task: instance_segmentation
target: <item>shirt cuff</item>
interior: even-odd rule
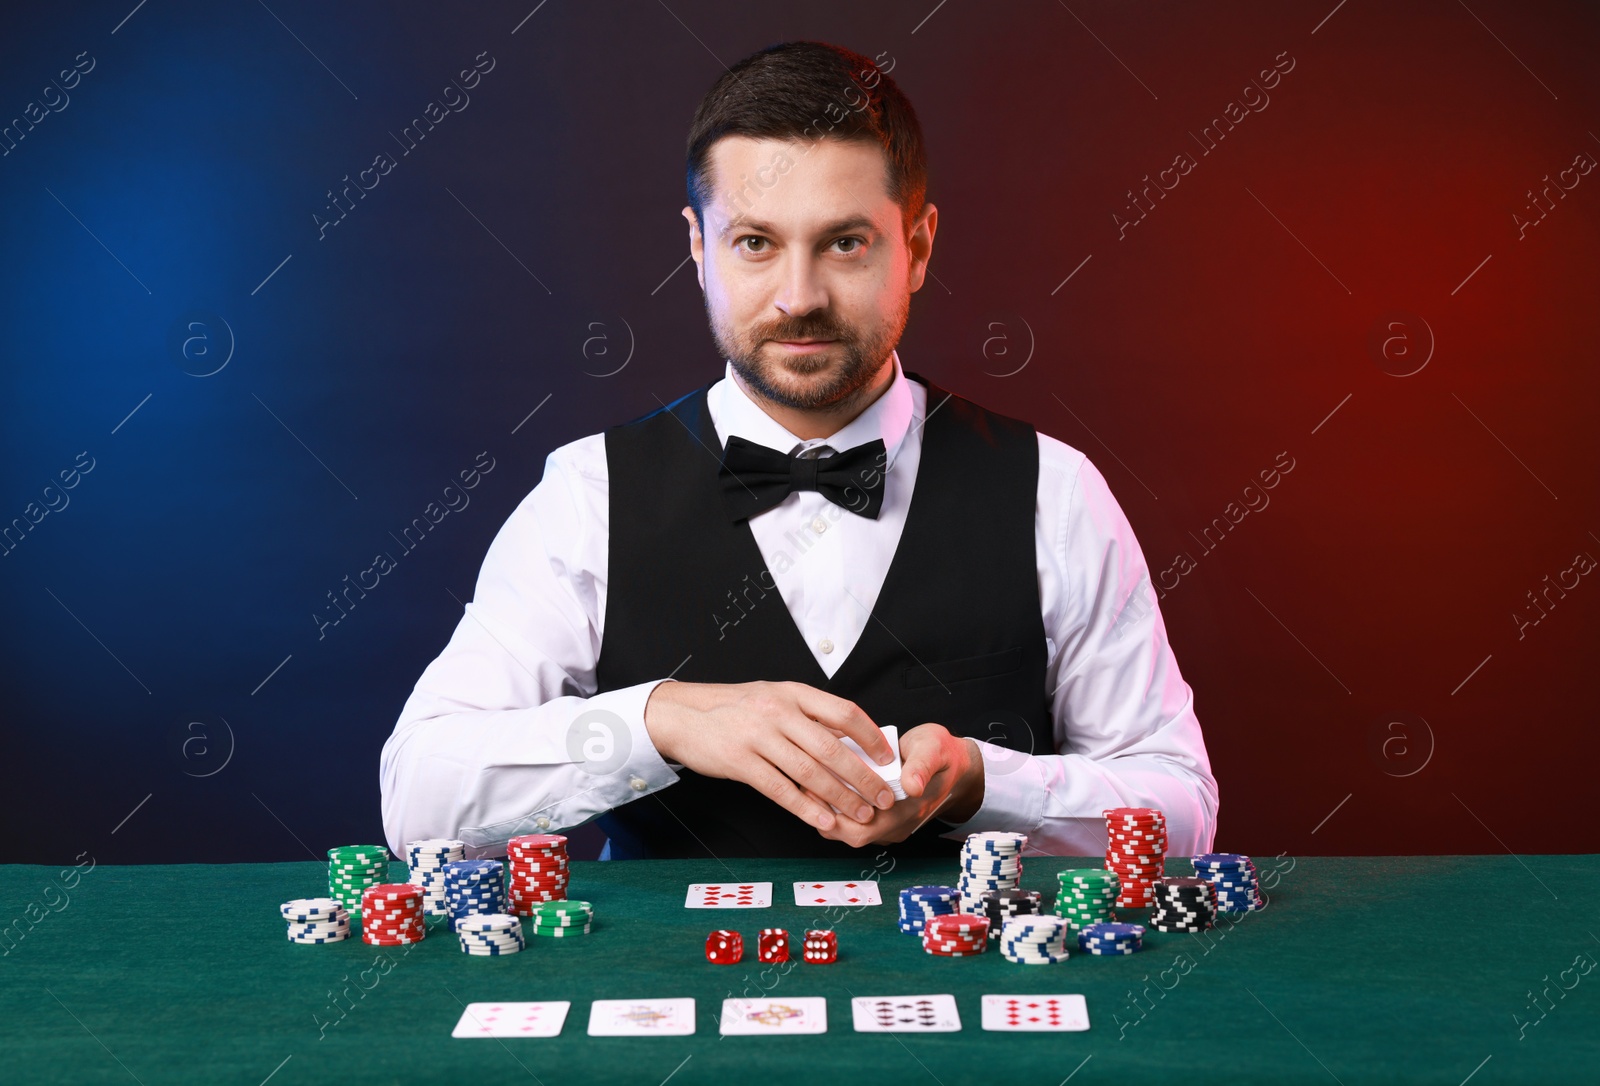
[[[1043,821],[1045,782],[1041,768],[1032,756],[982,740],[974,740],[984,763],[984,793],[979,807],[971,819],[942,831],[940,837],[958,840],[977,832],[1000,831],[1030,833],[1037,829]]]
[[[604,771],[616,763],[615,776],[626,791],[616,795],[616,806],[676,783],[683,765],[667,762],[657,750],[645,724],[645,707],[656,686],[673,679],[662,679],[617,689],[589,699],[590,704],[620,718],[626,729],[609,738],[598,729],[590,741],[598,744],[598,759],[591,759],[589,749],[581,741],[575,745],[574,753],[582,754],[584,762],[598,762],[595,771]],[[613,742],[626,742],[626,751],[606,750],[608,738]]]

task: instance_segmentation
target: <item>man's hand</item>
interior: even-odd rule
[[[704,775],[743,781],[823,833],[870,820],[874,813],[869,801],[886,810],[894,805],[894,795],[872,769],[840,742],[839,736],[849,736],[882,765],[893,757],[880,729],[856,704],[799,682],[755,682],[739,684],[708,684],[671,681],[656,686],[645,707],[645,726],[661,756]],[[839,820],[830,809],[830,803],[847,817]]]
[[[974,740],[959,738],[937,723],[925,723],[900,736],[902,763],[901,785],[909,798],[893,805],[892,809],[874,812],[865,823],[840,822],[831,829],[822,829],[822,836],[858,847],[868,844],[887,844],[901,841],[937,814],[955,825],[969,820],[981,805],[984,788],[984,764]]]

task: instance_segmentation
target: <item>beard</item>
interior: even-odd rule
[[[844,406],[870,386],[901,338],[909,313],[910,295],[907,291],[892,321],[865,335],[838,321],[826,311],[800,318],[783,318],[740,332],[720,323],[707,301],[707,317],[715,343],[748,388],[770,402],[795,410],[816,410]],[[790,355],[772,340],[828,339],[834,341],[816,353]]]

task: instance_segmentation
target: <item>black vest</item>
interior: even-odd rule
[[[1027,753],[1055,753],[1045,678],[1046,650],[1037,581],[1035,526],[1038,467],[1037,435],[1029,424],[991,412],[906,371],[928,389],[918,476],[900,540],[873,610],[855,647],[831,678],[820,668],[785,606],[747,522],[731,522],[719,489],[720,443],[706,406],[709,384],[656,411],[604,431],[610,484],[609,589],[597,679],[598,693],[666,677],[695,682],[798,681],[853,701],[879,725],[898,725],[901,734],[924,722],[940,722],[956,735],[986,739]],[[829,839],[747,785],[683,770],[677,783],[602,816],[614,858],[729,856],[853,856],[857,851]],[[937,835],[946,828],[937,818],[888,851],[895,856],[954,856],[955,845]]]

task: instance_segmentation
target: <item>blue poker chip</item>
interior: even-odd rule
[[[1115,922],[1107,922],[1090,926],[1085,932],[1094,936],[1104,935],[1117,936],[1135,936],[1143,934],[1144,929],[1141,925]]]

